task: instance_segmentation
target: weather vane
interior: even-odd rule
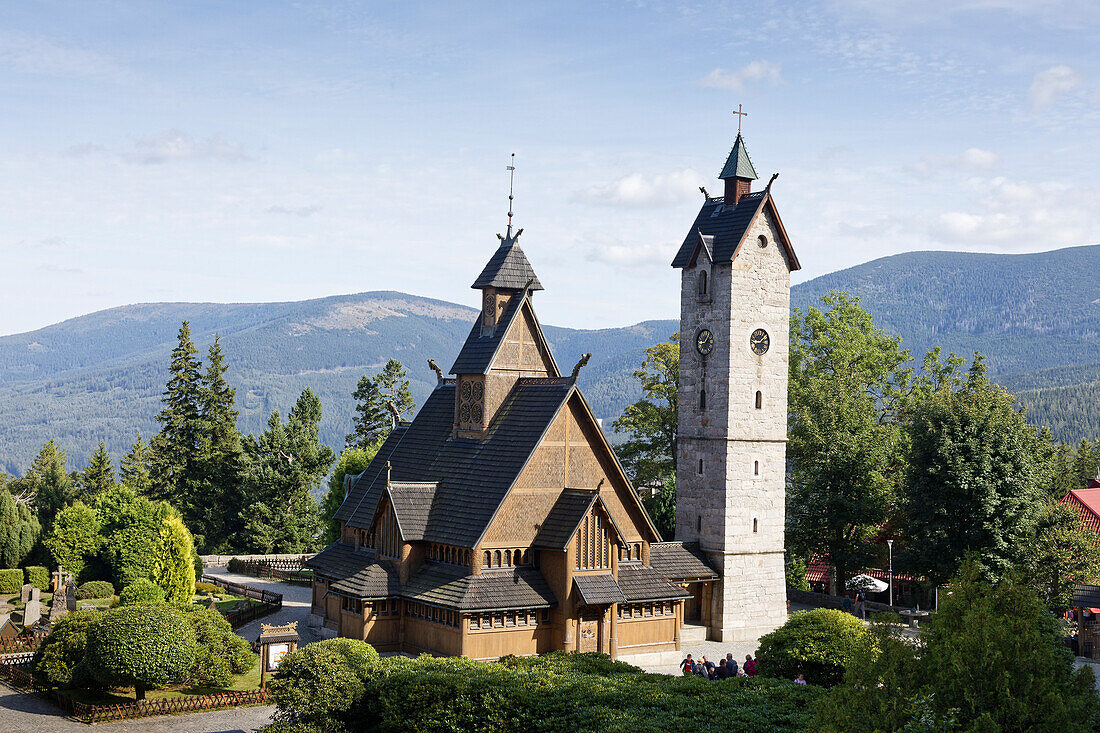
[[[739,102],[738,108],[739,109],[731,113],[737,116],[738,128],[738,134],[740,137],[741,133],[742,118],[748,115],[748,113],[742,111],[742,106]]]
[[[511,153],[511,164],[506,167],[510,174],[509,193],[508,227],[507,230],[507,235],[510,239],[512,235],[513,201],[513,192],[515,164],[515,153]]]

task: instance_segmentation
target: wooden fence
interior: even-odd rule
[[[312,584],[312,570],[304,567],[305,558],[275,558],[259,560],[244,560],[234,559],[230,561],[227,568],[230,572],[277,580],[293,584],[308,586]]]
[[[247,609],[235,610],[223,615],[234,629],[238,628],[252,621],[280,610],[283,603],[283,595],[272,591],[252,587],[226,580],[218,576],[210,575],[202,575],[201,581],[215,584],[234,594],[253,600],[260,601],[258,605],[250,603]]]
[[[206,711],[248,705],[266,704],[269,700],[267,689],[229,691],[207,695],[137,701],[130,703],[99,705],[78,702],[65,692],[46,688],[34,679],[29,667],[33,654],[27,653],[0,658],[0,680],[5,680],[15,687],[47,697],[72,716],[86,723],[95,723],[181,713]]]
[[[45,633],[36,633],[34,634],[0,638],[0,654],[11,654],[23,652],[32,652],[39,647],[46,637]]]

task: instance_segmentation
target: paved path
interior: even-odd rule
[[[320,639],[315,630],[309,628],[308,619],[312,602],[312,589],[308,587],[292,585],[268,579],[230,573],[223,567],[205,568],[204,574],[219,577],[229,581],[283,594],[283,608],[278,612],[252,622],[237,629],[237,634],[251,642],[257,641],[260,631],[260,624],[278,625],[298,621],[297,630],[301,639],[301,646]]]

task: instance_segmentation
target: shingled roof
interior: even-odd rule
[[[521,296],[514,296],[508,302],[495,327],[488,331],[483,330],[479,319],[475,321],[462,348],[450,370],[449,374],[483,374],[488,371],[505,335],[520,312],[525,298]]]
[[[499,247],[471,287],[477,289],[492,287],[496,288],[522,290],[530,280],[534,280],[529,289],[533,291],[544,290],[530,263],[517,243],[519,233],[514,236],[503,238]]]
[[[337,542],[326,548],[316,555],[304,562],[304,567],[312,569],[317,576],[329,578],[342,578],[355,573],[375,562],[377,558],[374,550],[365,548],[357,550],[354,547]]]
[[[352,527],[369,528],[386,484],[385,463],[391,463],[391,481],[437,483],[438,487],[431,498],[422,535],[422,540],[473,547],[484,531],[500,503],[520,473],[554,418],[574,389],[572,379],[527,378],[518,381],[505,399],[482,441],[452,437],[455,384],[444,384],[433,391],[411,425],[403,429],[398,440],[387,440],[366,471],[355,480],[338,514]]]
[[[613,576],[609,574],[597,574],[593,575],[574,575],[574,584],[584,603],[588,605],[601,605],[619,603],[625,603],[627,599]]]
[[[348,501],[355,493],[355,486],[360,485],[373,485],[380,474],[384,473],[386,462],[399,444],[411,424],[400,423],[390,433],[377,452],[375,458],[363,472],[351,478],[351,488],[345,500],[334,515],[334,519],[338,521],[348,521],[358,505],[358,501]]]
[[[533,546],[557,550],[564,549],[581,521],[598,498],[598,491],[567,490],[563,491],[545,519],[532,543]]]
[[[668,580],[702,579],[715,579],[719,576],[709,565],[705,557],[696,544],[679,542],[663,542],[650,544],[650,566]]]
[[[395,482],[390,483],[386,490],[394,509],[402,539],[407,542],[423,540],[431,508],[438,485],[433,482]]]
[[[718,179],[735,178],[741,178],[751,180],[755,180],[759,177],[750,159],[744,141],[739,132],[735,143],[720,174]]]
[[[411,600],[467,611],[524,609],[549,607],[557,604],[557,600],[540,572],[533,568],[520,568],[484,570],[478,575],[470,574],[467,568],[428,561],[409,581],[402,595]]]
[[[698,252],[706,248],[713,264],[731,263],[756,216],[767,207],[780,231],[780,246],[784,247],[791,270],[800,270],[800,264],[786,236],[768,189],[744,194],[735,204],[727,205],[723,197],[707,198],[685,238],[672,263],[672,267],[681,268],[693,266]]]
[[[686,590],[673,584],[655,570],[640,563],[626,562],[618,564],[618,583],[628,602],[660,600],[672,600],[692,596]]]

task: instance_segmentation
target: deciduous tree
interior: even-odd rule
[[[634,377],[639,380],[643,393],[642,399],[626,407],[623,414],[613,424],[614,430],[628,437],[618,448],[617,452],[634,484],[639,487],[660,487],[676,474],[676,442],[680,354],[679,333],[671,335],[669,341],[646,348],[646,357],[640,369],[634,372]]]
[[[187,680],[193,668],[197,650],[194,628],[179,610],[168,604],[139,604],[112,609],[88,628],[85,663],[91,675],[101,683],[110,686],[134,686],[137,700],[143,700],[149,688]]]
[[[86,564],[99,550],[102,545],[103,539],[100,533],[101,525],[96,512],[82,502],[78,501],[58,512],[50,531],[43,542],[56,563],[78,576],[83,572]]]
[[[323,544],[327,545],[339,539],[339,523],[332,518],[344,500],[344,480],[346,476],[359,474],[366,469],[376,454],[381,444],[377,443],[364,448],[352,446],[346,447],[340,456],[328,482],[328,490],[321,503],[320,511],[324,527]]]

